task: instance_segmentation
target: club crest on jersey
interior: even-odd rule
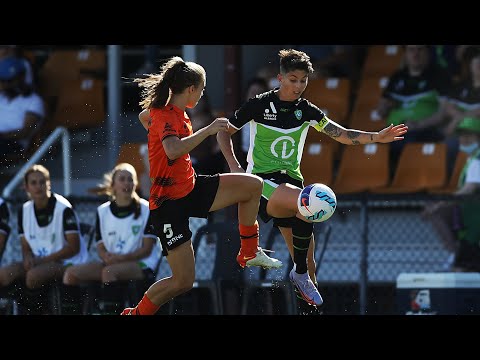
[[[297,120],[301,120],[302,116],[302,111],[300,110],[295,110],[294,113],[297,119]]]
[[[137,235],[140,229],[140,225],[133,225],[132,227],[132,231],[134,235]]]

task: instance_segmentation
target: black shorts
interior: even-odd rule
[[[189,217],[207,218],[211,207],[214,201],[219,185],[219,174],[214,175],[196,175],[196,181],[193,190],[183,198],[164,201],[160,207],[150,212],[150,222],[153,227],[154,234],[159,237],[162,247],[162,252],[164,256],[168,256],[168,251],[173,249],[181,244],[191,240],[192,233],[189,227]]]
[[[267,206],[268,200],[262,195],[260,202],[259,212],[259,216],[263,222],[267,223],[273,218],[273,226],[280,227],[291,228],[292,226],[291,221],[296,217],[284,218],[274,218],[267,213]],[[261,177],[265,180],[267,180],[279,185],[284,183],[288,183],[303,189],[303,182],[299,180],[293,178],[286,174],[279,172],[274,172],[276,173],[254,174]]]

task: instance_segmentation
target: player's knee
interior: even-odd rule
[[[75,272],[71,271],[71,268],[67,268],[63,276],[63,284],[68,285],[77,285],[78,281],[78,279],[74,273]]]
[[[42,284],[38,276],[30,271],[28,272],[27,273],[25,279],[25,284],[28,289],[36,289],[41,287],[43,285]]]
[[[263,179],[260,177],[256,175],[251,175],[251,183],[252,193],[253,193],[260,196],[262,192],[263,188]]]
[[[173,279],[173,283],[172,290],[176,293],[175,297],[186,292],[192,289],[194,283],[194,279],[195,277],[193,273],[193,276],[187,275],[189,276],[184,276],[175,278],[171,278]]]

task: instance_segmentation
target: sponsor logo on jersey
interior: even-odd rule
[[[270,102],[270,109],[265,109],[264,114],[264,120],[276,120],[277,118],[277,111],[275,107],[273,102]],[[271,110],[271,114],[270,112]]]
[[[277,158],[281,157],[283,159],[287,159],[291,157],[294,153],[295,151],[295,141],[292,137],[288,136],[282,136],[273,141],[270,148],[271,153]],[[280,150],[281,153],[279,154],[276,149]],[[279,144],[278,148],[277,144]]]

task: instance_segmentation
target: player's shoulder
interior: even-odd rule
[[[297,107],[297,108],[302,110],[304,111],[323,112],[320,108],[309,100],[305,98],[301,98],[298,100]]]
[[[140,198],[139,201],[142,206],[145,207],[149,208],[149,201],[143,198]]]
[[[64,205],[66,207],[72,208],[72,205],[69,200],[65,198],[65,197],[61,195],[56,193],[52,193],[53,197],[54,196],[58,203]]]
[[[274,90],[270,90],[263,93],[255,95],[255,96],[247,100],[247,104],[251,106],[263,106],[263,104],[268,103],[273,100],[274,92]]]
[[[97,210],[100,211],[104,209],[109,207],[111,203],[111,201],[107,201],[103,203],[97,207]]]

